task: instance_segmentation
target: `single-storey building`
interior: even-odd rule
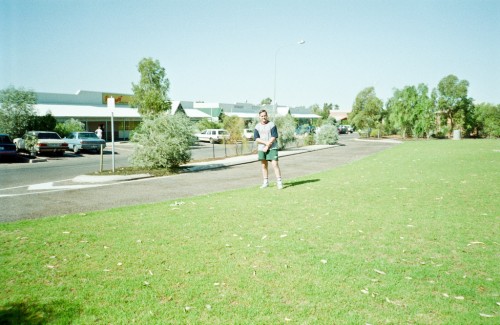
[[[138,126],[142,119],[137,109],[131,106],[132,94],[126,94],[106,92],[86,91],[79,91],[74,94],[68,94],[36,92],[37,102],[34,107],[38,115],[42,116],[50,113],[60,123],[72,118],[77,119],[84,123],[86,131],[94,131],[100,126],[103,131],[103,137],[107,140],[111,140],[111,114],[113,113],[115,140],[126,140],[130,138],[130,133]],[[171,114],[183,113],[195,122],[204,119],[219,121],[222,114],[241,117],[250,128],[258,119],[258,114],[261,109],[266,109],[272,116],[276,108],[272,105],[256,105],[249,103],[238,103],[232,104],[183,101],[171,101]],[[299,107],[277,106],[277,115],[290,115],[299,120],[299,124],[312,124],[312,119],[320,119],[319,115],[313,114],[310,109]],[[111,97],[115,98],[115,107],[111,110],[107,105],[107,99]]]

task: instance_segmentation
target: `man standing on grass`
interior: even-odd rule
[[[258,158],[261,162],[263,181],[261,188],[266,188],[269,186],[268,173],[268,162],[271,161],[277,180],[277,188],[282,189],[283,187],[280,170],[278,162],[278,148],[277,143],[278,133],[276,125],[268,120],[268,115],[266,110],[261,110],[259,113],[259,118],[260,122],[255,126],[254,134],[254,138],[258,145]]]

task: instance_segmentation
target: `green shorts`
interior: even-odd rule
[[[278,161],[278,150],[276,149],[271,149],[266,152],[260,151],[258,151],[258,160],[265,160],[270,161],[274,160]]]

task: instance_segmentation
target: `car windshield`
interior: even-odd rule
[[[60,139],[59,135],[56,133],[38,133],[37,136],[40,139]]]
[[[92,138],[93,139],[98,139],[97,135],[95,133],[89,132],[87,133],[80,133],[79,136],[81,138],[88,139]]]
[[[12,143],[12,142],[8,136],[4,135],[0,135],[0,143]]]

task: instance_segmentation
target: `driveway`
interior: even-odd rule
[[[248,187],[255,187],[256,191],[261,182],[260,162],[248,158],[228,164],[223,161],[207,163],[210,166],[192,166],[192,171],[176,175],[156,178],[144,178],[122,182],[100,183],[81,183],[69,182],[57,184],[53,183],[33,184],[30,189],[12,191],[0,193],[0,222],[5,222],[76,213],[81,213],[131,205],[160,202]],[[349,163],[394,146],[396,142],[370,141],[357,141],[353,139],[344,139],[340,146],[314,146],[297,150],[289,155],[281,155],[280,162],[286,190],[287,180],[334,168],[344,164]],[[270,176],[274,175],[270,170]],[[275,179],[270,177],[271,182]]]

